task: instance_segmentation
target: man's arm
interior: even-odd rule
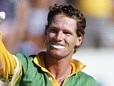
[[[0,31],[0,79],[4,79],[2,80],[6,81],[10,79],[11,79],[12,76],[14,72],[14,70],[16,66],[16,62],[11,53],[9,52],[8,51],[5,47],[2,41],[2,34]]]

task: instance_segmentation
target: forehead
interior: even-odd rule
[[[58,25],[62,27],[62,26],[65,27],[69,27],[74,28],[75,27],[76,29],[76,23],[77,23],[75,19],[68,17],[62,14],[61,14],[54,16],[54,18],[52,20],[51,26],[52,25]]]

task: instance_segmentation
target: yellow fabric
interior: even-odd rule
[[[86,65],[85,65],[81,62],[77,60],[73,59],[71,61],[72,71],[71,75],[72,75],[76,73],[83,69]]]
[[[41,68],[43,71],[48,73],[49,79],[52,79],[50,80],[53,85],[54,86],[58,86],[58,82],[57,81],[53,76],[45,67],[44,60],[43,61],[43,56],[41,54],[39,57],[35,57],[34,59],[34,63],[40,67],[41,67]],[[70,76],[67,77],[69,77],[73,75],[74,74],[75,74],[80,71],[85,67],[85,65],[79,61],[74,59],[72,59],[71,62],[72,70],[72,74],[71,72]],[[67,79],[66,77],[65,81]]]
[[[77,5],[77,7],[81,9],[83,12],[85,14],[89,16],[93,16],[96,17],[94,16],[98,17],[109,16],[112,14],[112,1],[110,0],[80,0],[76,2],[79,2],[75,4]]]
[[[2,34],[0,31],[0,60],[2,64],[2,69],[0,69],[0,78],[4,78],[4,81],[9,82],[7,81],[11,79],[13,75],[14,69],[16,67],[16,63],[14,58],[13,58],[12,54],[8,52],[4,45],[2,41]]]

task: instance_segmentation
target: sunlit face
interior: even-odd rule
[[[47,45],[47,50],[48,52],[52,57],[61,58],[68,56],[71,56],[74,52],[74,48],[75,46],[79,46],[80,45],[82,41],[81,37],[77,37],[76,30],[76,26],[77,28],[76,24],[76,20],[73,19],[65,16],[66,15],[58,14],[60,15],[56,15],[53,19],[47,31],[46,39]]]

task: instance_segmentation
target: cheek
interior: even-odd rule
[[[74,38],[70,38],[66,37],[66,42],[71,46],[75,46],[76,42],[76,39]]]
[[[46,39],[44,39],[48,42],[47,43],[54,38],[54,34],[50,33],[46,35]]]
[[[56,37],[54,33],[49,33],[48,36],[48,40],[54,39]]]

